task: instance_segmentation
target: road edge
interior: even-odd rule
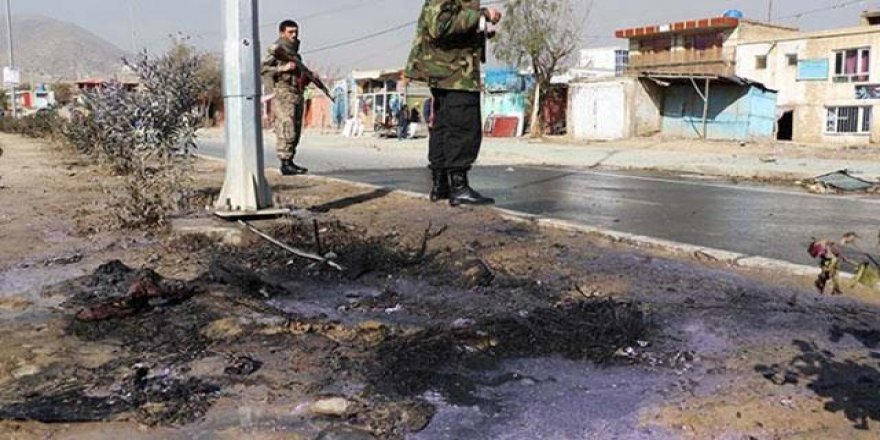
[[[777,272],[781,271],[794,276],[814,276],[819,272],[816,267],[792,263],[787,261],[694,245],[635,234],[621,232],[556,218],[536,215],[492,206],[488,208],[498,213],[505,220],[521,223],[533,224],[543,228],[582,233],[598,237],[612,242],[625,244],[638,248],[659,250],[709,263],[718,263],[741,268]],[[378,189],[390,189],[394,192],[412,198],[428,200],[427,194],[376,185],[321,175],[305,175],[306,178],[350,185],[374,191]],[[850,278],[852,274],[842,273],[842,278]]]

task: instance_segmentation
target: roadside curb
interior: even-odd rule
[[[638,248],[657,249],[693,258],[704,261],[721,263],[743,268],[781,271],[798,276],[811,276],[816,274],[817,270],[814,266],[800,265],[785,261],[750,255],[656,238],[606,229],[554,218],[522,213],[501,208],[492,208],[501,214],[502,218],[512,221],[536,224],[541,227],[588,234],[619,243],[630,245]]]
[[[531,214],[495,207],[489,207],[504,219],[513,222],[533,224],[544,228],[588,234],[614,242],[626,244],[634,247],[661,250],[707,262],[719,263],[741,268],[783,272],[796,276],[815,276],[819,270],[813,266],[801,265],[785,261],[683,243],[634,234],[615,231],[565,220]],[[370,190],[388,189],[381,186],[331,177],[314,175],[308,175],[302,177],[349,185]],[[393,189],[393,192],[412,198],[427,200],[429,195],[406,190]],[[841,273],[841,277],[850,278],[851,274]]]

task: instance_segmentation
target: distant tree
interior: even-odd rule
[[[573,0],[510,0],[506,5],[501,27],[496,37],[493,52],[498,59],[515,67],[529,69],[534,73],[539,104],[537,120],[532,120],[532,133],[535,137],[543,134],[542,118],[544,107],[544,92],[549,89],[552,77],[567,68],[571,57],[579,48],[581,40],[581,30],[584,25],[586,16],[592,8],[592,0],[585,2],[587,8],[579,14],[575,7]]]
[[[60,105],[65,106],[73,102],[74,94],[74,88],[73,84],[64,82],[58,82],[51,85],[51,89],[54,94],[56,102]]]
[[[200,80],[205,86],[204,92],[200,98],[201,106],[201,113],[206,123],[213,123],[217,111],[221,109],[223,105],[222,57],[214,54],[205,54],[201,59],[200,67],[198,73]]]
[[[170,59],[185,60],[193,58],[198,59],[198,69],[196,73],[198,80],[205,87],[199,97],[199,110],[204,124],[210,124],[214,119],[215,114],[223,105],[222,57],[212,53],[200,53],[194,46],[189,43],[190,38],[181,34],[171,36],[173,43],[167,54]]]

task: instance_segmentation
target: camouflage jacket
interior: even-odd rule
[[[275,90],[281,88],[300,94],[303,92],[299,79],[299,73],[295,71],[280,72],[280,68],[290,61],[284,57],[279,57],[278,53],[286,53],[286,56],[297,56],[299,49],[299,40],[293,43],[287,41],[280,38],[268,47],[267,53],[261,64],[261,74],[263,83],[268,90]]]
[[[427,82],[430,87],[435,88],[468,91],[480,91],[480,63],[483,40],[479,31],[480,13],[480,0],[425,0],[417,26],[417,31],[407,65],[406,74],[409,78]]]

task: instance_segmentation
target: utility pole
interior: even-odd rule
[[[10,74],[14,75],[15,68],[13,42],[13,34],[11,12],[11,0],[6,0],[6,16],[9,63],[9,70]],[[10,88],[11,102],[11,109],[13,118],[17,118],[17,111],[16,82],[10,81],[6,85]]]
[[[129,0],[128,4],[129,8],[130,34],[131,32],[131,49],[133,54],[138,52],[137,44],[137,40],[135,28],[134,13],[134,4],[135,0]]]
[[[227,169],[224,184],[215,206],[217,215],[223,218],[230,219],[245,217],[278,215],[287,211],[272,210],[272,192],[265,178],[264,169],[262,126],[261,82],[258,73],[260,46],[258,28],[258,0],[224,0],[225,37],[224,50],[224,76],[225,129],[227,144],[226,159]]]
[[[768,0],[768,15],[767,22],[769,23],[773,22],[773,18],[774,14],[773,15],[774,9],[774,0]]]

